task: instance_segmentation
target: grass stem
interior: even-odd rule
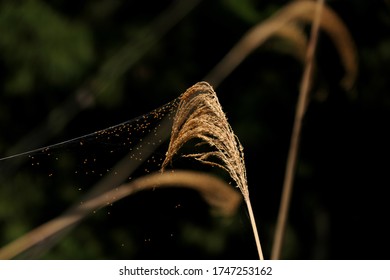
[[[322,9],[324,4],[324,0],[317,0],[315,15],[311,31],[311,35],[307,50],[305,68],[302,77],[299,96],[296,111],[293,129],[291,139],[285,174],[282,194],[276,228],[274,238],[274,242],[271,254],[271,259],[279,259],[281,253],[287,220],[293,186],[294,176],[296,170],[298,150],[302,128],[302,121],[306,111],[311,81],[313,66],[313,59],[315,51],[315,47],[318,39],[318,34],[321,18]]]
[[[250,220],[254,235],[257,249],[259,255],[259,259],[262,260],[264,260],[264,258],[260,241],[259,236],[257,229],[256,223],[253,212],[251,204],[249,197],[248,196],[245,200],[249,214]]]

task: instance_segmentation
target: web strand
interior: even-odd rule
[[[68,147],[74,145],[82,145],[86,142],[93,141],[101,139],[101,135],[110,134],[111,132],[120,130],[125,127],[131,127],[132,124],[139,122],[143,119],[147,119],[151,117],[158,119],[162,119],[163,115],[168,111],[172,110],[177,104],[177,100],[175,99],[158,108],[153,110],[150,112],[137,117],[127,121],[114,125],[107,128],[77,137],[57,143],[42,147],[11,155],[0,158],[0,162],[6,160],[37,153],[44,153],[50,150],[59,148]]]

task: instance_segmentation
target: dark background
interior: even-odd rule
[[[80,136],[142,115],[176,98],[189,87],[204,78],[251,26],[270,17],[290,1],[256,1],[252,0],[200,1],[177,21],[173,13],[168,15],[176,1],[126,1],[118,0],[80,1],[41,1],[0,1],[0,156],[6,156]],[[389,250],[388,197],[390,95],[389,89],[390,55],[390,1],[334,1],[325,1],[344,21],[356,43],[359,63],[359,76],[352,90],[346,91],[340,86],[343,70],[338,54],[326,33],[320,33],[316,56],[317,68],[312,96],[304,122],[297,172],[282,258],[290,259],[387,259]],[[143,192],[124,199],[88,218],[65,236],[51,251],[40,257],[53,259],[256,259],[257,253],[246,210],[243,204],[235,216],[229,218],[212,215],[208,206],[196,192],[176,189]],[[303,67],[300,62],[283,50],[283,40],[272,39],[253,52],[215,89],[230,123],[245,149],[249,188],[265,256],[269,258],[272,244],[293,120]],[[58,178],[48,181],[33,179],[36,171],[26,171],[13,159],[0,162],[0,247],[61,213],[79,198],[74,188],[70,189]],[[46,173],[53,165],[43,162],[39,172]],[[64,173],[69,172],[77,163],[71,162]],[[182,7],[193,5],[191,1],[182,1]]]

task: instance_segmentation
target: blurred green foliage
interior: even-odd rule
[[[178,4],[173,1],[139,1],[107,0],[74,2],[58,0],[0,1],[0,154],[6,156],[15,145],[20,153],[32,147],[16,145],[43,124],[43,133],[38,133],[41,143],[49,144],[92,132],[143,114],[175,98],[187,88],[204,77],[250,27],[272,15],[289,1],[202,1],[175,23],[161,36],[161,24],[157,20]],[[389,183],[388,177],[390,102],[389,88],[390,58],[390,7],[387,1],[349,1],[333,0],[327,2],[344,20],[356,42],[359,55],[359,77],[352,92],[344,92],[339,83],[343,74],[338,55],[328,37],[321,33],[317,53],[317,69],[312,98],[305,120],[298,168],[283,258],[302,259],[376,259],[387,258],[389,230],[386,225],[389,211],[385,193]],[[235,217],[227,219],[210,215],[208,207],[196,193],[176,190],[140,193],[99,211],[67,234],[44,258],[64,259],[205,258],[251,259],[257,256],[247,215],[243,207]],[[302,64],[285,53],[279,53],[281,40],[255,50],[216,90],[232,126],[245,148],[249,186],[266,258],[271,248],[295,106],[302,70]],[[0,162],[0,247],[61,213],[80,197],[77,186],[66,185],[61,177],[43,181],[33,174],[23,174],[18,168],[10,169],[11,160]],[[55,117],[52,127],[44,124],[54,109],[64,121],[61,127]],[[70,174],[75,164],[70,158],[60,166]],[[79,100],[82,91],[90,102]],[[60,107],[72,100],[68,107]],[[47,164],[47,173],[52,165]]]
[[[41,82],[48,86],[58,87],[79,82],[82,76],[94,61],[92,35],[85,23],[71,20],[41,1],[23,1],[21,2],[6,2],[1,4],[0,13],[0,31],[2,35],[0,39],[0,48],[3,64],[7,71],[3,86],[3,92],[10,95],[23,94],[30,94]]]

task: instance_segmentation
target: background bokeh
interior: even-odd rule
[[[221,0],[215,1],[126,1],[122,0],[76,1],[51,0],[20,1],[2,0],[0,6],[0,153],[2,157],[51,144],[96,131],[144,114],[176,98],[189,87],[204,78],[249,28],[274,14],[290,1]],[[334,0],[326,2],[346,24],[357,46],[360,73],[352,90],[346,91],[340,86],[343,70],[338,53],[325,33],[320,33],[316,56],[317,64],[312,95],[304,123],[297,171],[282,258],[290,259],[386,259],[390,248],[388,223],[389,209],[388,197],[390,96],[389,92],[390,54],[390,1],[371,1]],[[142,192],[98,211],[64,236],[55,247],[41,257],[49,259],[256,259],[257,253],[245,206],[233,217],[214,216],[207,205],[197,193],[187,190],[173,189]],[[288,52],[289,45],[279,39],[271,39],[251,54],[215,90],[234,130],[244,147],[250,193],[266,258],[270,256],[296,102],[303,68],[301,63]],[[78,199],[75,191],[61,184],[61,178],[51,181],[33,180],[34,174],[21,172],[22,168],[14,159],[0,162],[0,247],[59,214]],[[39,170],[48,173],[49,162]],[[72,164],[64,164],[71,173]]]

